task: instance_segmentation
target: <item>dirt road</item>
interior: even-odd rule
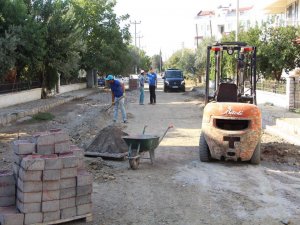
[[[128,104],[129,124],[117,124],[128,134],[138,134],[142,132],[144,125],[148,125],[145,133],[162,135],[169,124],[174,125],[156,150],[156,159],[153,166],[148,159],[142,160],[138,170],[131,170],[127,161],[103,161],[99,159],[87,159],[87,163],[95,177],[93,198],[94,206],[94,222],[89,224],[102,225],[161,225],[165,224],[180,225],[192,225],[209,224],[213,225],[250,224],[274,225],[279,224],[300,224],[300,173],[299,167],[283,163],[274,162],[267,157],[258,167],[244,163],[215,162],[211,163],[203,163],[199,161],[198,146],[203,106],[201,99],[195,96],[195,92],[179,93],[164,93],[160,87],[157,91],[157,105],[139,105],[134,92],[128,93]],[[38,129],[57,127],[69,130],[74,142],[83,147],[87,145],[100,129],[111,123],[112,115],[101,114],[99,109],[109,102],[109,93],[102,93],[100,102],[99,94],[62,106],[51,111],[56,117],[55,121],[40,124],[30,123],[19,123],[13,126],[2,128],[1,132],[6,134],[7,138],[1,142],[3,151],[1,156],[7,159],[3,165],[9,166],[10,162],[8,144],[9,138],[16,136],[15,131],[21,131],[24,135]],[[284,146],[279,150],[285,151],[285,144],[275,137],[263,135],[263,149],[267,150],[276,146]],[[86,223],[80,222],[72,222],[68,224],[82,225]],[[144,99],[148,102],[149,95],[147,91]]]

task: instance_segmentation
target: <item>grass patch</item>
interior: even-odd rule
[[[45,112],[41,112],[39,113],[38,113],[32,116],[32,119],[38,121],[47,121],[52,120],[56,117],[50,113]]]

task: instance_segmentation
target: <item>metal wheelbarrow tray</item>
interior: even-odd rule
[[[128,154],[129,164],[132,170],[133,169],[137,169],[139,165],[141,156],[140,154],[145,152],[149,152],[151,163],[152,164],[153,164],[155,156],[154,150],[158,147],[159,143],[161,142],[168,131],[169,129],[173,127],[174,126],[169,126],[167,130],[165,132],[161,139],[160,138],[159,136],[155,135],[147,135],[143,134],[139,135],[125,136],[122,137],[128,146]],[[145,131],[145,127],[143,132],[144,133]]]

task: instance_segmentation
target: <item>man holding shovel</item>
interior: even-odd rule
[[[110,86],[112,93],[112,105],[114,105],[114,112],[113,121],[116,122],[118,117],[118,111],[119,105],[121,110],[121,111],[124,124],[125,123],[127,123],[126,110],[125,112],[124,99],[125,87],[123,83],[118,80],[115,80],[113,75],[108,75],[106,79],[108,82]]]

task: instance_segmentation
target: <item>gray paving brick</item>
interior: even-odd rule
[[[19,178],[17,182],[17,185],[18,189],[24,192],[41,192],[43,187],[43,183],[40,181],[23,181]]]
[[[36,144],[39,145],[54,145],[55,141],[54,136],[52,133],[48,132],[39,132],[41,133],[37,133],[33,135],[33,139]]]
[[[76,167],[74,168],[69,168],[61,169],[61,179],[68,178],[76,177],[77,175],[77,169]]]
[[[24,216],[24,225],[29,225],[38,223],[42,223],[43,221],[43,213],[39,212],[35,212],[37,213],[25,213]]]
[[[0,171],[0,185],[6,186],[5,185],[15,184],[15,182],[12,171],[5,170],[1,170],[3,171]]]
[[[51,181],[60,180],[61,172],[61,170],[44,170],[43,173],[43,181]]]
[[[69,168],[78,167],[78,157],[73,155],[73,153],[63,153],[65,154],[60,154],[60,156],[59,156],[61,159],[62,160],[63,168]]]
[[[92,204],[83,204],[85,205],[81,205],[77,206],[77,216],[79,216],[87,214],[92,212]]]
[[[14,196],[0,196],[0,207],[6,207],[10,206],[15,205],[15,200],[16,202],[15,198],[15,194]]]
[[[91,196],[92,198],[91,194],[87,194],[89,195],[77,196],[76,197],[76,206],[85,204],[92,203],[92,199]]]
[[[87,195],[92,193],[92,185],[88,185],[84,186],[77,186],[76,189],[76,196],[80,196]]]
[[[89,173],[85,170],[78,170],[77,179],[77,186],[82,186],[91,185],[93,182],[93,178],[92,174]]]
[[[38,171],[44,170],[45,163],[44,159],[42,159],[40,155],[31,155],[24,157],[21,162],[21,167],[26,170],[40,170]]]
[[[19,173],[19,178],[23,181],[41,181],[42,179],[42,171],[34,170],[25,170],[21,167],[20,166]]]
[[[42,196],[42,201],[48,201],[59,200],[60,198],[60,190],[46,191],[45,190],[41,193],[43,193]]]
[[[68,141],[65,142],[55,143],[55,152],[56,154],[69,153],[70,151],[70,142]]]
[[[48,191],[59,190],[60,188],[60,181],[43,181],[42,187],[43,191]]]
[[[1,185],[0,183],[0,197],[15,196],[15,189],[16,191],[15,185],[9,184],[11,185]]]
[[[60,199],[62,199],[74,197],[76,196],[76,188],[74,187],[71,188],[63,189],[60,190]]]
[[[71,207],[75,207],[76,203],[76,201],[75,197],[71,197],[73,198],[61,199],[59,201],[59,205],[60,209],[71,208]]]
[[[39,145],[38,143],[37,148],[37,154],[44,155],[49,155],[54,154],[55,151],[53,150],[55,149],[54,144],[52,145]]]
[[[18,200],[16,201],[17,205],[16,203],[18,209],[19,209],[21,213],[30,213],[41,212],[41,203],[22,203],[22,202]]]
[[[73,178],[69,178],[61,179],[60,182],[60,189],[64,189],[69,188],[76,187],[76,177],[71,177]]]
[[[36,144],[31,142],[27,140],[16,140],[12,142],[12,145],[14,153],[20,155],[25,155],[34,153],[36,150]]]
[[[43,215],[43,222],[48,222],[55,221],[60,219],[60,211],[58,210],[59,211],[49,212],[44,212]]]
[[[71,218],[76,216],[76,207],[73,207],[69,208],[61,209],[61,213],[60,216],[61,214],[61,219],[66,219]]]
[[[54,133],[55,143],[66,142],[64,141],[69,141],[70,139],[69,135],[65,132],[60,130],[55,131],[51,131],[50,129],[50,131],[53,135]]]
[[[43,157],[45,161],[45,170],[62,169],[63,167],[61,158],[59,158],[56,154],[52,154],[52,155],[43,156]]]
[[[42,192],[31,192],[25,193],[19,190],[17,190],[17,196],[18,200],[19,200],[23,203],[40,203],[42,200]]]
[[[53,212],[58,210],[59,209],[60,201],[61,200],[54,200],[52,201],[43,201],[42,204],[42,212]]]
[[[24,214],[17,212],[17,210],[15,206],[10,206],[12,207],[0,207],[0,224],[3,225],[23,225],[24,221]]]

